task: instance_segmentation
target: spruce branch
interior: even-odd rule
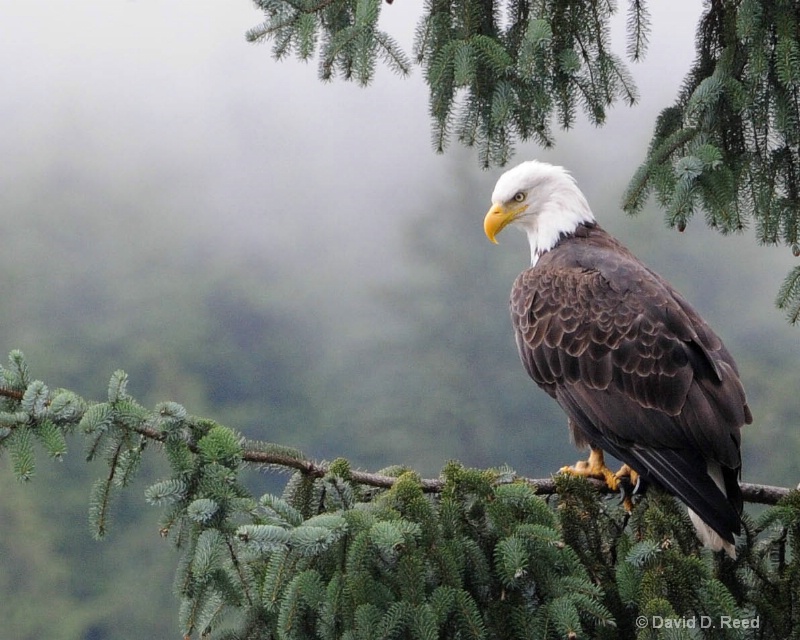
[[[572,127],[580,107],[589,121],[602,126],[608,109],[619,100],[633,107],[639,96],[628,63],[644,58],[652,25],[647,0],[627,0],[627,60],[613,52],[610,23],[618,8],[616,2],[501,0],[495,2],[425,0],[409,56],[390,34],[380,29],[381,0],[254,0],[266,19],[244,35],[249,42],[272,41],[273,58],[280,60],[292,55],[306,61],[317,55],[319,79],[329,81],[336,75],[365,87],[373,81],[379,60],[399,75],[409,76],[413,62],[421,67],[428,90],[431,143],[437,153],[443,153],[454,135],[462,145],[475,148],[482,168],[508,163],[517,142],[533,139],[545,149],[555,144],[549,126],[554,121],[564,130]],[[694,212],[703,212],[707,225],[721,233],[742,232],[753,220],[761,243],[786,245],[797,255],[800,225],[800,26],[794,2],[768,3],[763,0],[716,0],[707,3],[697,29],[697,56],[675,101],[659,115],[648,153],[630,181],[621,203],[626,213],[641,213],[652,192],[666,213],[666,224],[682,231]],[[706,166],[693,177],[679,176],[689,146],[708,143],[720,151],[720,167]],[[796,290],[789,290],[797,274],[788,274],[777,302],[793,325],[798,323],[800,308]]]
[[[254,443],[253,448],[246,448],[241,451],[241,461],[253,464],[295,470],[310,478],[323,478],[331,472],[331,464],[295,455],[278,447],[276,451],[269,448],[265,450],[264,443]],[[776,486],[748,483],[741,483],[741,487],[744,499],[747,503],[774,505],[789,494],[792,489]],[[354,483],[380,489],[390,489],[398,482],[398,476],[366,471],[349,470],[350,478]],[[539,495],[546,496],[558,494],[556,478],[531,478],[514,475],[513,480],[529,484]],[[154,428],[143,422],[138,424],[132,424],[127,427],[132,432],[157,443],[165,443],[168,437],[168,433]],[[442,493],[446,481],[442,478],[423,478],[419,480],[422,491],[428,493]],[[25,393],[15,389],[0,388],[0,397],[21,401]],[[612,493],[601,480],[588,480],[596,490],[602,494]],[[194,454],[200,453],[196,443],[188,442],[187,447]],[[502,477],[500,482],[509,482],[509,477]],[[113,481],[113,469],[108,481]],[[115,450],[115,459],[120,451]]]

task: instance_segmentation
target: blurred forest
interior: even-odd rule
[[[121,367],[130,375],[132,393],[150,406],[169,399],[255,438],[298,447],[317,459],[349,458],[355,467],[373,470],[400,463],[432,476],[451,458],[479,468],[507,463],[525,476],[542,477],[577,459],[559,409],[528,380],[517,359],[506,305],[511,283],[529,259],[524,237],[507,234],[502,251],[486,242],[481,224],[497,174],[481,173],[472,157],[455,151],[436,157],[429,151],[423,89],[417,81],[380,76],[372,89],[320,85],[308,66],[271,62],[266,51],[244,44],[242,34],[254,19],[253,9],[203,8],[164,17],[139,3],[120,2],[100,10],[77,3],[72,20],[84,29],[51,38],[63,26],[36,7],[21,16],[0,8],[3,55],[25,61],[0,73],[16,89],[0,97],[4,120],[2,190],[0,349],[24,351],[37,379],[102,400],[110,373]],[[657,33],[650,53],[656,60],[660,88],[644,86],[641,111],[614,112],[603,131],[579,126],[549,152],[523,146],[517,158],[537,157],[570,167],[603,225],[681,290],[716,328],[738,361],[756,420],[744,433],[744,481],[796,486],[800,445],[798,330],[788,327],[772,300],[794,257],[776,249],[758,247],[751,236],[720,237],[696,224],[680,234],[666,230],[654,205],[634,219],[620,213],[619,199],[646,146],[652,114],[674,95],[684,68],[668,48],[659,64]],[[0,460],[0,616],[6,637],[102,640],[175,636],[175,604],[171,589],[173,555],[156,531],[157,512],[129,493],[117,507],[115,525],[105,543],[92,541],[86,523],[87,493],[100,468],[86,465],[77,439],[63,462],[41,462],[32,484],[16,485],[6,459]],[[253,486],[278,491],[284,478],[253,474]],[[142,488],[164,471],[154,466],[141,474]],[[686,14],[683,41],[690,44],[695,15]]]

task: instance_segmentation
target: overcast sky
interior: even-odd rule
[[[256,249],[284,263],[288,269],[335,263],[335,268],[316,272],[337,282],[359,283],[382,278],[398,259],[395,248],[412,215],[431,209],[431,194],[458,193],[464,175],[482,196],[463,217],[479,236],[491,189],[501,170],[480,171],[474,151],[463,152],[454,141],[446,155],[436,155],[431,148],[426,88],[419,67],[405,79],[380,66],[373,85],[365,89],[343,81],[319,82],[315,63],[277,62],[270,57],[270,44],[248,44],[243,35],[263,18],[248,0],[131,0],[31,2],[0,0],[0,113],[3,193],[61,188],[72,192],[115,191],[141,209],[139,215],[104,210],[105,233],[130,234],[133,241],[148,234],[172,234],[191,253],[205,240],[227,247]],[[642,97],[634,109],[620,104],[610,111],[606,127],[594,128],[580,115],[574,130],[559,134],[555,150],[544,151],[532,144],[519,145],[514,161],[535,157],[563,164],[573,171],[602,223],[631,242],[639,224],[619,214],[619,201],[627,181],[644,156],[656,115],[672,101],[694,57],[694,32],[702,3],[691,0],[650,3],[652,31],[646,60],[631,66]],[[410,50],[420,3],[401,0],[383,6],[382,26]],[[623,56],[626,1],[614,27],[614,48]],[[781,266],[764,292],[768,306],[784,272]],[[88,241],[104,231],[93,221],[85,231]],[[23,224],[32,211],[14,211],[15,224]],[[47,213],[55,218],[78,215],[66,209]],[[149,197],[154,190],[161,195],[154,205]],[[664,242],[679,242],[667,231]]]

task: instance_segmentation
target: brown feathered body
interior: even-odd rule
[[[510,308],[521,360],[532,379],[561,405],[567,414],[575,443],[605,450],[638,472],[645,481],[657,484],[683,500],[724,542],[709,545],[732,549],[733,537],[740,529],[742,498],[738,482],[741,467],[740,428],[752,419],[734,360],[716,334],[679,293],[594,222],[584,222],[537,258],[535,265],[519,275],[512,289]]]

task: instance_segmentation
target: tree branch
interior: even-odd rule
[[[244,449],[242,453],[242,460],[251,464],[275,466],[297,470],[312,477],[322,477],[328,473],[329,465],[323,463],[279,453],[254,449]],[[757,504],[774,505],[790,493],[791,489],[768,485],[740,483],[744,502]],[[368,472],[354,470],[350,472],[351,479],[356,483],[378,488],[391,488],[397,480],[397,477]],[[554,478],[530,478],[519,476],[515,479],[525,482],[535,488],[539,495],[552,495],[556,493]],[[134,427],[123,425],[150,440],[163,443],[167,434],[156,429],[141,424]],[[443,490],[444,482],[441,478],[421,478],[420,483],[425,493],[438,493]],[[24,393],[17,390],[0,388],[0,396],[19,401],[23,399]],[[589,479],[601,494],[613,493],[602,480]],[[188,443],[190,450],[197,454],[197,446],[193,443]]]
[[[328,469],[327,465],[306,460],[298,460],[258,451],[244,451],[243,459],[253,463],[277,465],[296,469],[317,477],[325,476]],[[791,489],[783,487],[746,483],[740,484],[745,503],[773,505],[790,493]],[[390,476],[360,471],[351,471],[351,477],[357,483],[380,488],[391,488],[398,478]],[[527,483],[536,489],[539,495],[552,495],[557,492],[554,478],[539,478],[517,477],[516,479]],[[430,493],[440,493],[444,486],[444,480],[437,478],[424,478],[420,480],[423,491]],[[604,494],[614,493],[602,480],[588,479],[599,492]]]

